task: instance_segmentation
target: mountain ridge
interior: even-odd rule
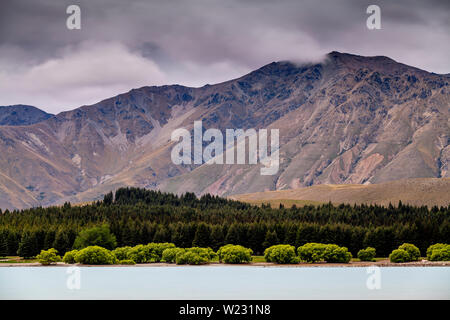
[[[56,204],[65,201],[86,201],[99,198],[105,193],[124,185],[155,188],[178,193],[192,190],[198,194],[209,192],[223,196],[254,191],[275,190],[327,183],[376,183],[403,178],[434,177],[448,177],[448,160],[450,156],[448,119],[450,100],[449,82],[450,76],[434,74],[396,62],[388,57],[367,57],[331,52],[322,63],[297,64],[284,61],[271,63],[238,78],[217,84],[194,88],[175,85],[152,87],[145,86],[101,101],[95,104],[60,113],[45,121],[25,127],[0,127],[0,151],[7,156],[0,158],[0,207],[19,208],[29,206]],[[241,165],[227,165],[175,166],[170,162],[171,132],[180,126],[192,130],[193,121],[201,119],[205,128],[229,128],[280,128],[280,170],[276,176],[264,177],[259,175],[259,166]]]
[[[25,105],[11,105],[9,106],[0,106],[0,125],[18,126],[23,125],[30,125],[44,121],[52,117],[53,115],[33,106]]]

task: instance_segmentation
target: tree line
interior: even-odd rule
[[[107,224],[117,240],[117,247],[134,246],[140,244],[170,242],[181,248],[198,247],[211,247],[214,251],[226,244],[238,244],[253,250],[254,254],[261,255],[267,247],[278,244],[287,244],[298,247],[310,242],[331,243],[346,247],[355,256],[360,249],[368,247],[375,247],[378,256],[386,256],[404,242],[415,244],[423,253],[433,243],[450,243],[450,206],[429,208],[425,206],[419,207],[401,204],[385,206],[373,205],[334,205],[330,203],[316,206],[270,208],[270,205],[256,206],[207,194],[199,198],[194,193],[187,193],[180,196],[158,191],[135,188],[121,188],[104,196],[104,200],[77,207],[65,202],[64,206],[42,207],[14,211],[0,210],[0,256],[15,255],[30,257],[36,255],[43,249],[56,248],[61,255],[71,250],[78,233],[87,228]]]

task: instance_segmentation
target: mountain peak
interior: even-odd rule
[[[48,119],[54,115],[49,114],[33,106],[25,105],[11,105],[9,106],[0,106],[0,125],[7,125],[11,126],[28,125],[34,124]]]

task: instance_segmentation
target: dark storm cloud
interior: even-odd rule
[[[450,1],[389,0],[385,1],[328,0],[324,1],[208,0],[149,1],[137,0],[120,1],[116,0],[50,1],[3,0],[0,5],[0,105],[18,103],[33,104],[53,112],[97,101],[101,99],[138,86],[170,83],[178,83],[195,86],[227,80],[276,60],[308,61],[321,59],[327,52],[335,50],[365,55],[385,55],[401,62],[439,73],[450,73],[449,51]],[[65,27],[67,5],[76,4],[81,7],[82,30],[72,31]],[[367,30],[366,25],[366,9],[372,3],[381,7],[382,30]]]

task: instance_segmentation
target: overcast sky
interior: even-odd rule
[[[285,60],[304,61],[319,60],[331,50],[366,55],[384,55],[404,63],[437,73],[450,73],[450,1],[390,0],[386,1],[302,0],[122,0],[0,0],[0,105],[23,104],[33,105],[52,113],[75,108],[87,104],[91,104],[137,87],[177,83],[189,86],[202,86],[235,78],[273,61]],[[66,7],[75,3],[81,7],[81,30],[68,30],[66,26]],[[366,26],[367,8],[372,3],[381,7],[381,30],[369,30]]]

